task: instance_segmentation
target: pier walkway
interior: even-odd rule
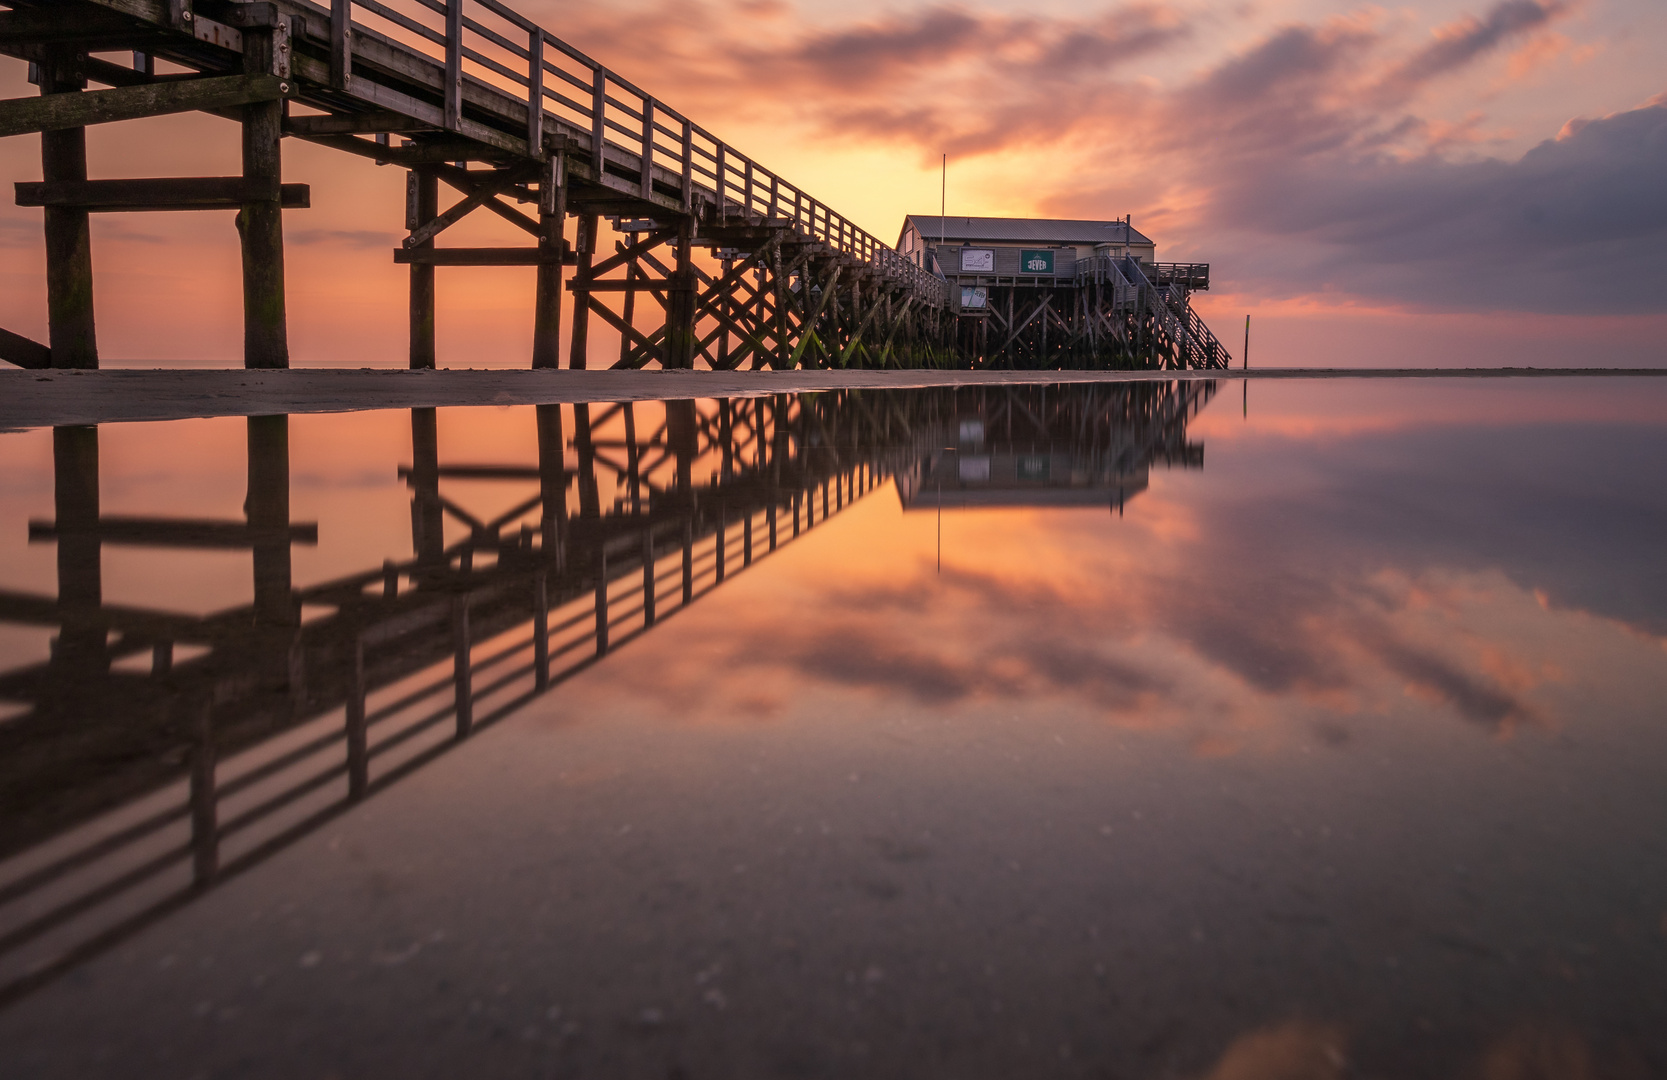
[[[1230,359],[1186,304],[1186,282],[1145,279],[1137,268],[1104,267],[1067,282],[1071,303],[1049,303],[1035,328],[1040,350],[971,333],[944,278],[907,258],[812,195],[497,0],[10,0],[0,0],[0,53],[27,60],[42,96],[0,101],[0,136],[40,133],[44,181],[18,185],[18,202],[45,210],[49,341],[0,330],[0,359],[24,367],[97,368],[90,213],[237,209],[243,259],[244,365],[251,368],[288,367],[283,238],[283,214],[310,206],[311,190],[282,180],[281,140],[295,137],[408,171],[404,240],[393,257],[410,268],[410,365],[435,368],[436,266],[529,266],[537,270],[531,367],[613,367],[710,368],[1076,366],[1215,367]],[[238,176],[94,180],[87,175],[86,126],[185,111],[207,111],[242,124],[243,172]],[[483,209],[524,231],[529,241],[517,247],[446,246],[436,242],[451,225]],[[563,349],[563,291],[574,297]],[[455,189],[457,200],[442,210],[441,186]]]

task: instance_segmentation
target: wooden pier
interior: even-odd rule
[[[23,367],[94,368],[98,361],[89,214],[236,208],[243,268],[244,364],[251,369],[288,367],[282,218],[310,203],[307,187],[282,182],[282,140],[297,138],[407,170],[404,241],[392,255],[410,274],[409,361],[413,368],[436,367],[437,266],[528,266],[537,272],[530,366],[639,368],[974,367],[1054,360],[989,349],[958,314],[947,283],[671,107],[496,0],[0,0],[0,52],[29,62],[41,96],[0,101],[0,136],[40,133],[44,180],[18,187],[19,204],[43,207],[46,232],[49,342],[0,329],[0,359]],[[89,125],[200,110],[237,121],[242,127],[242,175],[114,180],[88,177],[85,130]],[[451,247],[438,242],[450,226],[479,210],[496,215],[527,234],[517,247]],[[1134,366],[1200,367],[1174,333],[1123,350]],[[617,354],[601,355],[591,331],[598,321],[619,336]],[[562,327],[563,293],[573,294],[571,326]],[[604,251],[602,221],[621,238]],[[113,50],[132,55],[131,65],[104,59]],[[441,189],[455,191],[456,201],[442,207]]]

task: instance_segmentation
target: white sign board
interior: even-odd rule
[[[960,268],[961,272],[994,273],[994,249],[962,248],[960,252]]]

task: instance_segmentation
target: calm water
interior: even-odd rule
[[[1667,388],[1659,380],[1333,382],[1154,386],[809,395],[795,398],[210,420],[0,433],[0,1074],[9,1077],[790,1077],[1587,1078],[1667,1076]]]

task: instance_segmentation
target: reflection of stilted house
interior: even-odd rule
[[[903,508],[1062,507],[1107,507],[1119,513],[1126,502],[1147,488],[1153,462],[1173,467],[1202,468],[1203,447],[1186,440],[1186,424],[1214,394],[1214,382],[1124,384],[1068,393],[1045,387],[1015,387],[959,393],[953,416],[927,435],[916,465],[896,477]]]
[[[1231,357],[1190,306],[1191,291],[1209,289],[1209,264],[1158,263],[1154,241],[1133,228],[1129,217],[1114,221],[951,217],[907,215],[897,247],[911,262],[946,279],[951,306],[958,316],[958,344],[962,351],[981,358],[982,366],[1038,368],[1055,367],[1225,367]]]

